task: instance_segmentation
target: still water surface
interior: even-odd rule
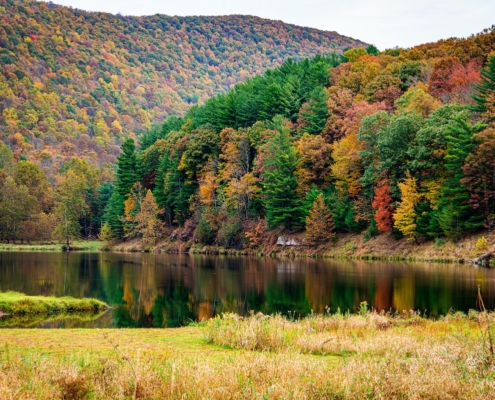
[[[0,252],[0,291],[13,290],[32,295],[46,295],[84,297],[94,297],[105,301],[114,308],[99,316],[58,320],[25,321],[0,320],[0,327],[26,326],[51,327],[176,327],[226,312],[246,314],[252,310],[267,313],[293,313],[297,316],[312,312],[322,313],[327,305],[332,310],[355,311],[363,300],[378,310],[419,310],[433,317],[446,314],[450,309],[466,312],[475,308],[478,284],[481,286],[485,307],[495,309],[495,270],[474,268],[468,265],[445,265],[421,263],[347,261],[338,260],[284,259],[214,256],[125,253],[30,253]]]

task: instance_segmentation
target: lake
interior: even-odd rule
[[[279,312],[296,316],[325,312],[327,306],[332,313],[338,310],[355,312],[362,301],[379,310],[416,310],[433,317],[446,314],[451,310],[466,312],[476,306],[477,287],[481,286],[485,307],[495,309],[495,269],[475,268],[469,265],[309,259],[272,259],[268,257],[244,257],[133,253],[62,253],[0,252],[0,291],[14,290],[31,295],[48,295],[99,298],[114,308],[98,316],[71,317],[57,320],[52,316],[41,317],[36,320],[0,320],[0,327],[21,326],[55,328],[177,327],[227,312],[233,312],[244,315],[252,311],[270,314]]]

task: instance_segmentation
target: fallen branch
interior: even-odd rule
[[[478,257],[470,262],[472,264],[480,265],[484,265],[488,264],[490,260],[493,255],[493,251],[490,251]]]

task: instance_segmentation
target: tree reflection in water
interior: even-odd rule
[[[126,253],[10,253],[0,253],[0,290],[14,290],[30,294],[83,297],[97,297],[115,308],[100,318],[84,320],[74,318],[42,323],[38,326],[63,327],[174,327],[209,318],[224,312],[249,313],[251,309],[256,312],[306,315],[311,312],[322,313],[327,305],[333,311],[355,311],[362,301],[379,310],[419,310],[435,317],[446,313],[452,309],[466,312],[475,307],[477,284],[481,285],[484,300],[488,308],[494,309],[495,270],[473,268],[466,265],[437,265],[431,264],[302,259],[274,259],[270,258]]]

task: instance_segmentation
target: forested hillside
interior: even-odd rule
[[[398,49],[380,53],[373,47],[347,50],[342,56],[320,57],[299,63],[287,62],[277,69],[238,85],[227,94],[214,97],[203,106],[191,108],[184,117],[167,119],[162,128],[142,136],[137,150],[132,139],[126,142],[118,161],[116,185],[108,206],[104,234],[108,237],[125,238],[141,237],[146,247],[173,232],[171,238],[194,239],[201,244],[229,247],[255,247],[262,243],[265,231],[283,227],[288,233],[306,230],[306,243],[314,247],[330,241],[336,233],[361,232],[367,237],[390,233],[396,238],[405,237],[416,242],[429,239],[458,241],[466,233],[494,226],[495,204],[494,162],[495,158],[494,114],[495,110],[495,31],[488,31],[464,40],[452,39],[407,50]]]
[[[234,84],[279,65],[288,58],[299,60],[319,54],[326,54],[364,45],[363,43],[337,34],[248,16],[202,17],[172,17],[161,15],[135,17],[88,12],[43,2],[0,0],[0,140],[10,146],[16,158],[25,157],[38,164],[54,164],[55,170],[72,157],[79,156],[98,166],[114,161],[124,140],[139,134],[170,115],[183,115],[190,105],[206,100],[214,94],[225,92]]]
[[[432,239],[457,241],[466,233],[493,227],[495,208],[494,162],[495,158],[495,31],[487,30],[468,39],[451,39],[410,49],[377,50],[374,46],[346,50],[343,55],[334,53],[296,62],[289,60],[257,77],[247,78],[227,93],[214,96],[203,104],[190,107],[184,115],[166,117],[162,124],[151,125],[136,138],[132,135],[113,154],[118,155],[116,165],[103,164],[95,146],[95,158],[88,157],[84,145],[97,142],[101,136],[52,128],[38,134],[10,136],[9,129],[20,126],[19,112],[6,107],[2,113],[9,126],[7,144],[0,144],[0,233],[3,240],[47,240],[101,235],[102,239],[140,239],[146,248],[164,239],[237,248],[256,247],[263,243],[269,230],[282,229],[289,233],[306,231],[306,244],[315,247],[332,240],[335,235],[350,232],[371,236],[384,234],[417,242]],[[49,132],[73,139],[61,140],[59,155],[45,141]],[[11,77],[9,82],[16,82],[15,95],[29,92],[20,82],[32,82],[27,76],[19,81]],[[58,99],[73,99],[52,90],[53,106],[43,106],[50,112],[57,109]],[[37,110],[37,103],[18,103],[25,116]],[[69,119],[51,117],[54,126]],[[10,61],[2,66],[6,70],[16,68]],[[147,97],[135,96],[143,103]],[[27,149],[19,154],[19,145]]]

